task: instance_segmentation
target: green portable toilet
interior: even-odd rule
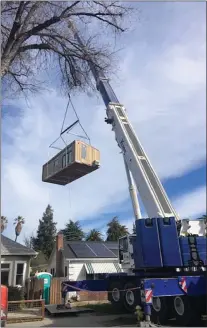
[[[50,290],[52,275],[50,273],[46,272],[40,272],[36,274],[37,279],[44,279],[44,288],[42,298],[45,300],[45,304],[49,304],[50,302]]]

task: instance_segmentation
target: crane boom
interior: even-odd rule
[[[179,219],[178,215],[171,204],[169,199],[147,156],[127,116],[125,107],[120,103],[113,90],[109,82],[109,79],[105,77],[103,73],[98,70],[96,66],[90,58],[90,54],[88,54],[87,49],[81,39],[73,23],[71,21],[70,26],[75,38],[82,47],[85,48],[89,66],[96,82],[97,87],[107,108],[106,109],[107,118],[105,119],[106,123],[111,124],[115,134],[115,138],[122,151],[126,167],[129,171],[127,174],[131,172],[132,175],[146,211],[150,218],[157,217],[173,217],[177,220]],[[133,206],[136,214],[136,209],[133,205],[137,206],[137,202],[133,201],[134,193],[131,194]]]

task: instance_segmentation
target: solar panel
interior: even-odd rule
[[[118,241],[117,243],[115,242],[106,242],[105,245],[106,247],[112,250],[112,249],[117,250],[118,248]]]
[[[96,253],[97,257],[106,258],[116,257],[115,256],[115,254],[111,253],[113,252],[109,250],[104,244],[100,243],[92,243],[88,244],[91,249]]]
[[[88,247],[87,246],[85,243],[71,243],[70,246],[75,253],[77,257],[84,258],[90,258],[97,257],[92,250]]]
[[[117,258],[119,254],[119,253],[118,249],[111,249],[111,250],[114,254]]]

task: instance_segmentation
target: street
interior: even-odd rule
[[[136,327],[136,319],[134,315],[122,314],[116,315],[89,313],[87,314],[81,314],[77,316],[66,316],[50,317],[46,317],[43,321],[29,322],[26,323],[8,324],[8,328],[17,327],[55,327],[118,327],[116,326],[123,327]]]

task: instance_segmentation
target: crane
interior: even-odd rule
[[[135,215],[135,219],[141,218],[141,215],[137,193],[139,194],[147,214],[150,218],[157,217],[165,218],[168,217],[174,217],[178,221],[179,217],[172,205],[166,193],[143,148],[130,122],[129,121],[125,107],[120,103],[111,86],[108,78],[104,75],[102,71],[98,70],[92,60],[87,60],[96,83],[97,88],[101,95],[105,105],[106,105],[106,115],[105,122],[111,125],[114,132],[116,141],[122,152],[128,181],[130,194]],[[73,22],[71,20],[69,24],[75,38],[84,50],[85,48],[86,58],[90,59],[90,55],[87,50]]]
[[[179,237],[176,224],[179,218],[149,160],[128,118],[125,107],[120,103],[113,90],[107,77],[98,69],[91,59],[88,51],[80,37],[75,26],[71,21],[70,27],[76,40],[85,51],[85,55],[96,83],[97,88],[101,95],[106,107],[106,115],[105,122],[111,125],[115,135],[115,139],[122,152],[136,221],[136,233],[119,238],[119,259],[123,272],[114,273],[99,281],[89,280],[62,283],[63,295],[82,286],[83,290],[108,291],[108,300],[115,306],[124,306],[127,311],[134,313],[136,305],[140,305],[144,312],[146,323],[150,326],[150,320],[156,323],[164,324],[174,315],[178,324],[187,326],[195,320],[196,325],[206,311],[205,302],[206,298],[207,240],[204,230],[204,221],[200,226],[200,232],[185,236],[190,226],[188,221],[181,227],[182,233]],[[141,198],[149,219],[141,218],[137,191]]]

